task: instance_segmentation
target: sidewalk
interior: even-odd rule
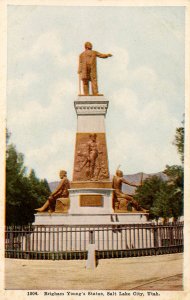
[[[5,259],[5,288],[8,289],[30,290],[34,289],[53,290],[108,290],[131,290],[135,289],[139,290],[143,289],[154,290],[183,290],[182,284],[183,262],[183,253],[179,253],[175,254],[132,258],[106,259],[99,260],[97,268],[93,270],[85,269],[86,260],[62,260],[58,261],[38,260]]]

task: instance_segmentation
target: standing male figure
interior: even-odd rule
[[[34,209],[38,212],[45,212],[48,208],[50,212],[54,212],[55,210],[55,204],[57,199],[60,198],[68,198],[69,194],[68,188],[69,190],[70,186],[70,183],[67,177],[67,173],[65,170],[61,170],[59,175],[61,180],[58,186],[52,193],[49,197],[48,199],[42,207],[40,208]]]
[[[92,50],[92,45],[90,42],[86,42],[85,45],[85,51],[80,54],[79,59],[79,64],[78,73],[80,77],[81,78],[78,79],[83,81],[83,89],[84,95],[89,95],[89,81],[91,81],[92,90],[92,94],[94,95],[98,95],[97,75],[96,61],[96,57],[105,58],[111,57],[113,55],[111,54],[102,54],[96,51]]]
[[[88,157],[90,172],[90,179],[93,179],[94,175],[95,168],[97,157],[98,159],[98,148],[96,140],[97,136],[95,133],[94,134],[90,134],[89,137],[90,139],[88,143]]]
[[[85,160],[80,168],[81,171],[86,165],[86,175],[88,179],[93,180],[94,178],[95,169],[96,165],[96,161],[98,157],[99,152],[98,151],[98,147],[96,139],[97,138],[97,134],[96,133],[90,134],[89,135],[89,140],[86,145],[87,149],[87,152]]]

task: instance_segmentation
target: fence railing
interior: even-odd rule
[[[106,225],[42,225],[20,226],[10,226],[6,227],[5,238],[5,256],[8,258],[46,259],[86,259],[87,255],[88,245],[92,243],[96,245],[96,254],[97,258],[123,257],[149,255],[154,255],[179,252],[183,252],[183,222],[178,222],[159,225],[149,223],[145,224]]]

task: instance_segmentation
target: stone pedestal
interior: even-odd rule
[[[104,120],[106,115],[109,103],[109,101],[103,96],[78,96],[78,99],[74,102],[74,106],[77,114],[77,132],[81,132],[85,133],[92,132],[100,133],[105,132],[105,124]]]
[[[86,268],[89,269],[95,269],[96,267],[96,245],[94,244],[89,244],[88,247],[88,257],[86,263]]]
[[[77,127],[76,140],[74,161],[73,176],[73,182],[90,181],[92,184],[92,188],[94,181],[104,182],[109,180],[108,158],[107,151],[106,139],[105,126],[105,118],[108,106],[108,102],[104,96],[79,96],[77,100],[74,104],[77,116]]]
[[[107,151],[105,127],[105,118],[108,106],[108,102],[104,96],[79,96],[77,100],[74,103],[77,116],[77,126],[75,150],[73,174],[73,180],[71,183],[71,188],[69,191],[70,203],[69,214],[80,214],[84,215],[95,214],[110,214],[114,213],[112,200],[113,198],[113,189],[109,177],[108,158]]]
[[[84,189],[80,188],[76,189],[71,189],[69,190],[70,200],[70,205],[69,214],[79,214],[83,215],[96,214],[102,215],[103,214],[112,214],[114,213],[112,201],[113,197],[112,195],[113,193],[113,189],[103,188],[86,188],[88,189],[83,188]]]

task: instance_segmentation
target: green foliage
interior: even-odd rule
[[[184,162],[184,127],[180,127],[176,129],[175,140],[173,144],[177,146],[177,149],[181,159],[182,163]]]
[[[143,181],[143,185],[138,187],[134,196],[135,200],[137,200],[142,207],[150,211],[150,218],[152,218],[157,217],[152,208],[153,208],[156,197],[160,190],[164,189],[164,188],[166,184],[160,177],[156,176],[153,176]]]
[[[174,185],[166,185],[164,189],[162,189],[157,193],[152,209],[152,213],[157,217],[169,218],[172,217],[176,218],[182,215],[183,211],[183,199],[181,196],[180,192],[176,189]]]
[[[164,181],[160,178],[156,176],[149,178],[144,181],[142,186],[138,187],[136,191],[135,198],[140,204],[143,207],[150,211],[150,218],[157,218],[161,217],[166,218],[173,217],[177,218],[183,214],[183,168],[180,166],[173,165],[175,166],[167,166],[164,172],[168,177],[168,181]]]
[[[166,166],[166,170],[164,172],[168,177],[167,187],[168,189],[168,200],[170,204],[171,213],[173,217],[177,217],[182,215],[183,213],[183,207],[184,187],[184,170],[182,166],[172,165],[174,166]]]
[[[175,165],[171,166],[169,166],[167,165],[165,170],[164,171],[164,172],[169,178],[170,183],[173,183],[177,187],[181,188],[182,191],[183,189],[183,184],[184,170],[182,166]]]
[[[46,180],[39,180],[36,176],[34,170],[31,171],[28,177],[26,173],[26,168],[24,165],[24,158],[23,154],[17,152],[14,145],[11,144],[7,146],[6,157],[6,225],[16,224],[21,225],[30,223],[34,221],[34,209],[38,207],[46,200],[50,193],[50,189]]]

